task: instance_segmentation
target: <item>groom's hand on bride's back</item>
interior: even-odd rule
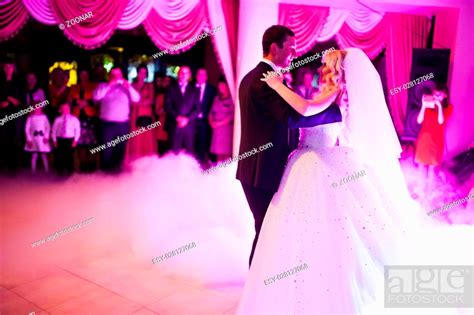
[[[301,115],[288,104],[284,100],[279,94],[260,79],[263,77],[263,73],[256,77],[250,87],[250,92],[256,104],[260,105],[256,110],[260,110],[263,116],[270,116],[279,121],[284,121],[288,123],[288,128],[304,128],[342,121],[341,111],[337,105],[332,105],[322,112],[316,115],[306,117]]]

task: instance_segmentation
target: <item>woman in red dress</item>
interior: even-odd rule
[[[154,91],[154,87],[152,83],[145,83],[149,73],[146,65],[140,65],[137,70],[137,76],[136,80],[132,85],[141,95],[140,101],[136,103],[132,103],[131,112],[131,132],[147,126],[154,122],[153,117]],[[157,154],[156,131],[157,127],[142,133],[128,140],[126,158],[127,162],[131,162],[139,158],[144,156]]]
[[[428,178],[432,178],[437,167],[442,164],[445,148],[445,127],[447,119],[452,115],[453,107],[448,102],[448,88],[444,85],[437,84],[434,90],[428,94],[423,94],[422,101],[422,107],[417,119],[417,123],[422,124],[416,143],[415,161],[418,163],[427,167]]]

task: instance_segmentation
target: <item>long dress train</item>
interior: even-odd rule
[[[290,157],[279,189],[268,208],[237,314],[253,315],[302,314],[358,314],[365,313],[412,314],[398,309],[384,309],[381,300],[383,293],[383,265],[416,264],[456,264],[472,262],[472,227],[452,227],[445,233],[441,226],[434,229],[430,223],[418,217],[414,209],[399,209],[400,200],[393,200],[380,178],[348,147],[336,145],[342,123],[336,123],[301,130],[300,146]],[[446,243],[449,239],[458,241],[455,246]],[[430,314],[436,314],[436,310],[430,309]],[[444,239],[443,245],[436,242]]]

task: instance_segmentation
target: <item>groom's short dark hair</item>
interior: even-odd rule
[[[271,43],[276,43],[279,48],[282,48],[283,44],[288,36],[295,36],[294,32],[289,28],[285,26],[281,25],[273,25],[266,30],[263,35],[262,42],[263,52],[264,56],[269,54],[270,50]]]

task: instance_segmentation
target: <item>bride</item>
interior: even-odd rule
[[[343,115],[343,122],[301,129],[299,148],[293,152],[288,161],[279,189],[272,200],[264,220],[243,294],[236,314],[360,314],[376,308],[375,315],[384,311],[380,295],[383,290],[383,265],[452,263],[459,264],[459,248],[448,244],[445,249],[452,251],[431,255],[432,249],[440,249],[440,244],[427,244],[436,235],[427,229],[434,224],[421,217],[409,196],[398,161],[401,148],[386,105],[379,75],[368,58],[360,49],[350,48],[343,51],[333,51],[324,56],[321,74],[321,92],[340,87],[341,91],[337,101]],[[267,73],[262,80],[279,93],[295,110],[304,115],[307,109],[328,106],[319,104],[317,95],[313,100],[305,100],[286,87],[280,77]],[[464,251],[472,251],[469,246]]]

